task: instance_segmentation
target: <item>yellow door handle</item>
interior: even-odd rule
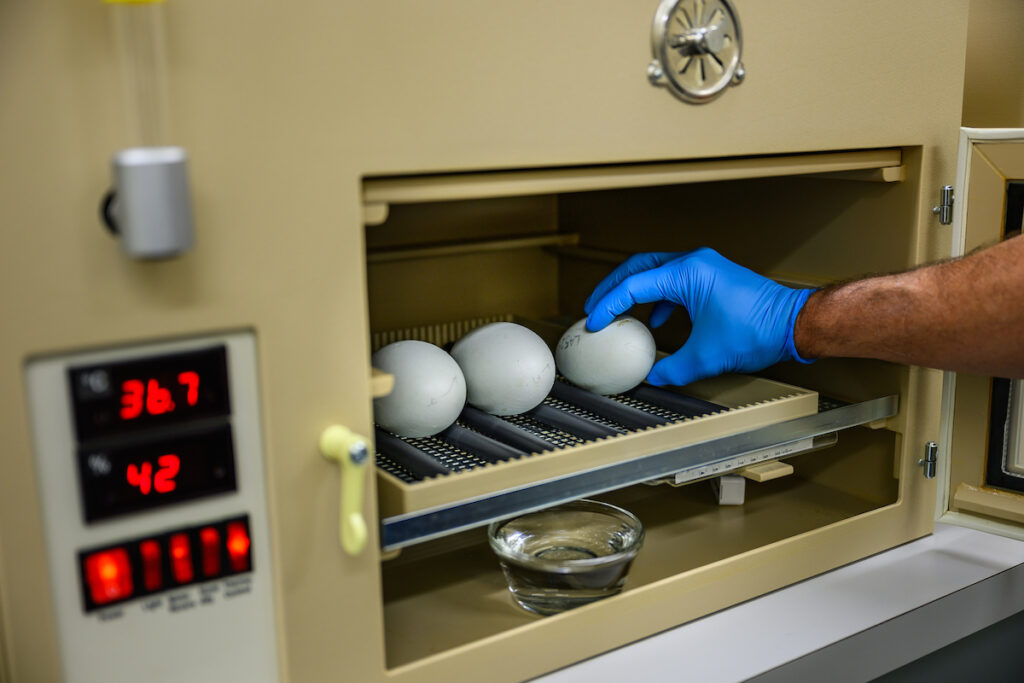
[[[365,474],[364,470],[370,460],[367,440],[341,425],[332,425],[322,432],[319,442],[319,447],[323,456],[340,464],[341,485],[339,531],[340,542],[344,550],[350,555],[358,555],[365,547],[368,535],[367,525],[362,512]]]

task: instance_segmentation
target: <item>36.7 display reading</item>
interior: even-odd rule
[[[175,411],[177,406],[173,399],[170,388],[162,387],[157,379],[151,378],[146,380],[138,379],[125,380],[122,384],[120,417],[124,420],[135,419],[145,414],[154,416]],[[187,406],[194,406],[198,403],[200,375],[194,371],[186,371],[178,374],[178,382],[187,388],[185,396]]]
[[[85,517],[88,522],[237,489],[231,426],[225,422],[220,425],[194,430],[170,437],[164,436],[151,439],[135,438],[116,445],[80,448],[78,458]]]
[[[92,366],[71,368],[69,374],[78,440],[85,442],[92,439],[165,424],[173,424],[197,418],[223,416],[230,412],[225,347],[218,346],[203,350]]]

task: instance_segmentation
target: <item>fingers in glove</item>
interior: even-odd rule
[[[584,311],[589,315],[593,310],[596,304],[614,288],[627,278],[633,275],[650,270],[681,256],[679,253],[663,252],[651,252],[635,254],[618,266],[597,285],[584,304]]]
[[[669,385],[676,386],[684,386],[701,379],[720,374],[721,366],[714,354],[701,349],[696,339],[688,342],[682,348],[672,355],[657,362],[650,371],[647,380],[650,384],[657,386]]]
[[[677,299],[675,294],[677,278],[673,270],[664,266],[646,271],[628,277],[615,287],[596,303],[587,319],[586,328],[592,332],[602,329],[618,316],[627,312],[636,304],[656,302],[669,299]]]

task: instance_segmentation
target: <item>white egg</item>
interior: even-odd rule
[[[382,427],[400,436],[419,437],[436,434],[452,424],[463,409],[466,397],[466,385],[463,373],[454,359],[441,348],[426,342],[410,340],[389,344],[373,354],[371,362],[374,367],[394,375],[394,388],[389,395],[374,400],[374,419]]]
[[[571,326],[560,339],[555,351],[557,366],[561,373],[574,384],[595,393],[605,395],[621,393],[635,387],[645,379],[654,364],[656,348],[653,336],[644,324],[631,316],[619,316],[603,329],[597,332],[588,332],[585,326],[586,319],[582,319]]]
[[[550,349],[536,333],[518,324],[501,322],[490,324],[472,331],[457,342],[450,353],[460,365],[466,378],[468,402],[481,410],[496,415],[515,415],[529,410],[540,404],[552,389],[555,375],[555,362]]]

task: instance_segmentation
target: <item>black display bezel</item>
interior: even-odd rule
[[[77,459],[84,520],[88,523],[123,515],[157,508],[237,490],[237,478],[231,425],[225,419],[216,424],[170,434],[161,434],[78,448]],[[144,495],[135,492],[122,477],[128,464],[146,461],[155,462],[158,456],[173,452],[202,468],[186,471],[183,463],[181,478],[176,478],[176,490],[167,493]],[[102,462],[90,464],[90,458],[102,458]],[[110,471],[104,475],[102,463],[109,465]]]
[[[77,440],[82,443],[200,419],[228,416],[231,411],[226,346],[218,346],[192,351],[159,355],[130,360],[71,367],[67,372]],[[122,398],[122,385],[127,379],[156,379],[177,398],[175,411],[157,415],[144,413],[127,421],[121,418]],[[174,380],[180,373],[189,370],[198,372],[201,378],[196,405],[189,405],[181,400],[188,389]],[[90,382],[96,375],[104,381]]]

